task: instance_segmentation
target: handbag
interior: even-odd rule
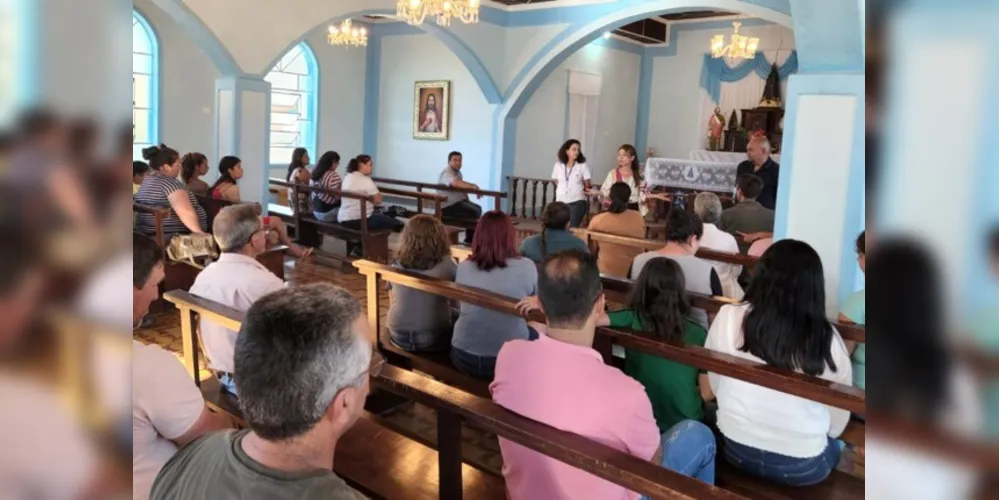
[[[167,255],[171,261],[185,263],[190,265],[199,269],[203,269],[209,264],[218,258],[219,254],[213,236],[209,234],[188,234],[186,235],[176,235],[172,237],[166,249]]]

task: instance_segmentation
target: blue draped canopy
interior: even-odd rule
[[[735,82],[747,77],[751,72],[755,72],[761,79],[766,79],[769,75],[772,63],[766,59],[761,51],[757,51],[753,59],[746,59],[734,67],[729,67],[724,58],[714,58],[709,54],[705,54],[701,74],[700,85],[711,97],[716,104],[720,101],[721,82]],[[778,74],[781,81],[785,80],[792,74],[796,73],[798,69],[798,60],[796,51],[792,51],[785,63],[778,67]]]

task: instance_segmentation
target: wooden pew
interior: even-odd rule
[[[428,188],[439,192],[459,192],[471,195],[485,196],[493,198],[493,210],[498,211],[502,209],[501,200],[507,198],[507,193],[498,191],[480,190],[457,188],[441,184],[402,180],[387,178],[373,177],[372,180],[378,184],[390,184],[414,187],[419,193]],[[418,204],[418,210],[422,212],[422,204]]]
[[[445,496],[441,480],[445,479],[444,472],[438,473],[438,463],[446,463],[433,448],[404,436],[382,425],[376,416],[365,413],[358,421],[337,443],[334,471],[353,487],[373,498],[407,498],[426,499],[467,497],[500,500],[505,498],[505,486],[502,479],[482,472],[470,466],[461,464],[460,454],[457,463],[457,477],[452,457],[448,457],[448,480],[459,479],[457,485],[449,483],[449,487],[456,489],[457,495]],[[200,318],[238,331],[245,316],[243,312],[180,290],[166,292],[164,297],[180,310],[184,353],[184,363],[211,410],[229,415],[241,428],[247,426],[239,407],[238,398],[224,390],[216,378],[200,379],[197,323]]]
[[[574,229],[573,232],[580,238],[587,242],[591,249],[598,249],[600,243],[611,243],[646,251],[658,250],[666,244],[662,241],[650,240],[616,235],[583,229]],[[708,260],[743,266],[752,270],[759,262],[759,258],[737,253],[721,252],[700,247],[695,256]]]
[[[436,453],[425,453],[426,446],[396,435],[378,424],[376,418],[366,415],[338,442],[334,470],[351,484],[368,494],[388,498],[505,498],[505,486],[498,476],[489,476],[461,462],[461,422],[483,429],[634,491],[657,498],[684,499],[739,499],[743,497],[679,474],[589,439],[553,428],[507,411],[485,398],[479,397],[418,374],[389,365],[373,381],[374,386],[436,409],[438,432]],[[181,310],[184,335],[185,365],[197,367],[197,334],[193,326],[198,316],[238,331],[245,314],[217,303],[180,291],[170,291],[165,297]],[[243,423],[236,398],[220,390],[216,380],[200,381],[196,369],[192,374],[213,410],[229,413]],[[433,464],[437,465],[437,489],[422,483],[428,479]],[[421,481],[406,481],[414,467],[423,470]]]
[[[359,242],[363,247],[363,254],[365,258],[382,262],[387,262],[389,257],[388,246],[388,240],[391,230],[369,230],[367,226],[367,219],[362,217],[359,230],[348,228],[337,222],[329,222],[317,220],[311,212],[305,213],[301,212],[295,203],[292,208],[292,218],[293,224],[296,229],[296,240],[305,246],[318,247],[320,242],[319,237],[320,232],[351,242]],[[361,201],[361,212],[366,213],[368,203],[374,203],[373,198],[352,192],[326,189],[318,186],[307,186],[286,182],[272,177],[269,181],[270,185],[291,188],[293,193],[293,200],[301,191],[316,192],[324,192],[341,198],[349,198]],[[323,255],[339,260],[348,262],[352,259],[348,256],[339,256],[320,251]],[[274,214],[274,206],[269,206],[269,212]]]

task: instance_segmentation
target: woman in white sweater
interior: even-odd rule
[[[844,341],[826,318],[824,280],[821,261],[815,250],[806,243],[795,240],[783,240],[773,244],[762,256],[745,297],[745,303],[722,307],[712,324],[705,343],[706,348],[849,386],[852,382],[852,368]],[[718,427],[724,438],[723,455],[734,466],[773,481],[793,486],[811,485],[823,481],[838,464],[841,450],[835,439],[843,432],[850,418],[848,411],[738,380],[711,373],[708,380],[718,402]]]

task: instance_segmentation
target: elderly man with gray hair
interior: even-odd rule
[[[200,272],[190,290],[191,293],[243,311],[249,309],[251,305],[266,294],[285,288],[286,284],[255,259],[265,251],[267,246],[266,229],[257,213],[256,204],[236,204],[221,209],[213,222],[213,235],[222,252],[220,258]],[[238,394],[233,378],[233,352],[238,333],[202,318],[201,323],[201,335],[209,368],[216,372],[223,386],[233,394]]]
[[[340,499],[348,500],[365,498],[333,472],[336,445],[339,439],[355,424],[363,409],[370,387],[369,378],[377,376],[384,361],[373,352],[371,328],[359,303],[348,291],[330,284],[322,283],[284,289],[261,298],[248,310],[235,346],[235,370],[240,389],[240,407],[250,429],[218,432],[186,446],[165,465],[153,486],[151,499],[226,498],[283,500]]]
[[[771,210],[775,210],[779,176],[779,164],[771,158],[771,143],[764,137],[753,137],[747,145],[747,155],[748,159],[740,163],[737,168],[737,177],[744,174],[753,174],[759,177],[763,182],[763,188],[757,199],[762,206]]]
[[[716,194],[709,192],[702,192],[696,196],[694,203],[694,214],[703,222],[703,235],[700,241],[700,247],[717,251],[739,254],[739,246],[734,236],[718,228],[717,224],[721,217],[722,211],[721,201]],[[742,272],[742,266],[714,261],[709,261],[716,271],[720,279],[725,296],[739,300],[743,299],[744,291],[738,282],[738,278]]]

